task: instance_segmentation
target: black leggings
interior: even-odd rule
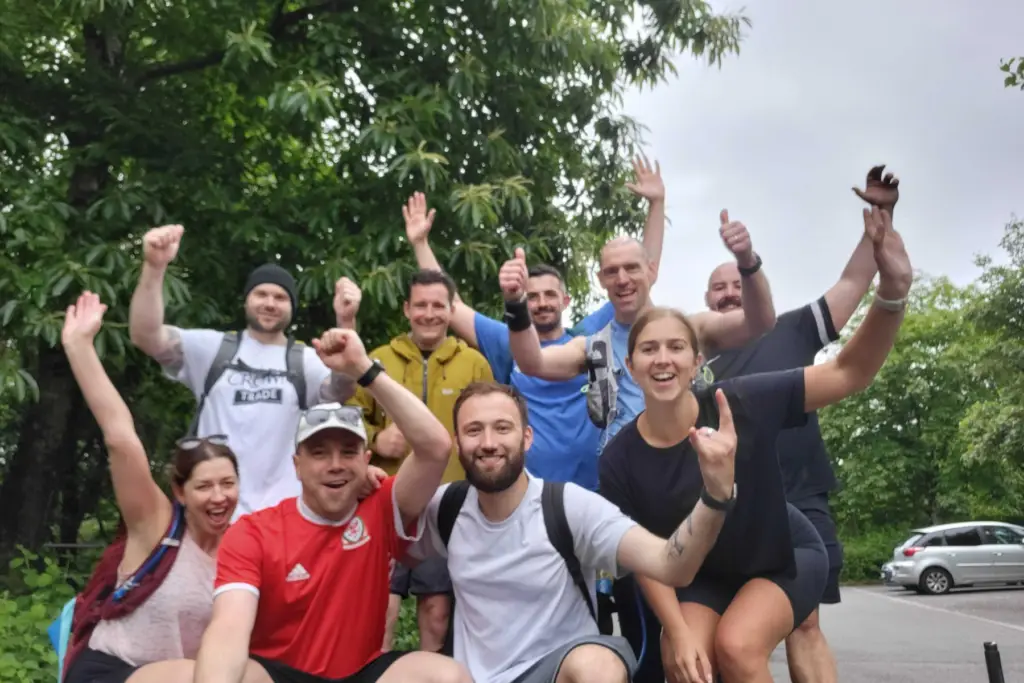
[[[139,668],[109,654],[85,648],[74,660],[68,670],[64,683],[123,683]]]

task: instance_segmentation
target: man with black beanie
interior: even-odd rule
[[[130,310],[130,335],[133,343],[162,366],[167,377],[186,385],[197,398],[197,410],[189,433],[194,436],[224,434],[239,460],[240,495],[235,517],[277,504],[280,500],[298,495],[300,488],[292,461],[295,430],[304,407],[324,402],[344,402],[354,393],[354,382],[344,375],[332,374],[312,349],[286,336],[298,305],[297,286],[292,274],[273,262],[253,269],[242,291],[247,328],[240,332],[178,328],[164,323],[163,281],[167,266],[176,257],[184,229],[179,224],[153,228],[143,238],[144,262]],[[361,291],[344,277],[336,283],[334,305],[338,327],[354,329]]]

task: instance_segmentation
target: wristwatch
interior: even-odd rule
[[[358,384],[363,387],[368,387],[380,373],[384,371],[384,367],[379,360],[374,359],[371,364],[370,368],[361,376],[357,380]]]
[[[706,488],[702,487],[700,494],[700,500],[708,507],[715,510],[727,512],[731,511],[735,505],[737,488],[736,484],[734,483],[732,491],[728,500],[722,501],[716,499],[708,492]]]
[[[755,258],[755,262],[753,266],[746,268],[742,266],[738,266],[739,273],[744,277],[748,277],[754,275],[762,267],[762,258],[755,252],[754,254]]]

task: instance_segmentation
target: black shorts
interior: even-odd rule
[[[452,585],[448,571],[446,558],[433,556],[429,558],[410,569],[396,561],[390,581],[390,593],[406,598],[410,595],[423,596],[452,593]]]
[[[680,603],[695,603],[704,605],[722,616],[740,589],[752,578],[763,578],[771,581],[780,587],[789,599],[794,615],[793,629],[802,623],[819,605],[828,576],[829,564],[825,548],[817,531],[802,513],[790,504],[788,508],[790,529],[796,567],[796,574],[791,576],[782,573],[752,577],[725,577],[699,573],[688,587],[675,589]]]
[[[62,683],[123,683],[139,668],[109,654],[90,649],[85,649],[73,661]]]
[[[251,659],[261,665],[274,683],[375,683],[391,665],[408,652],[392,651],[383,654],[364,665],[362,669],[347,677],[336,679],[331,679],[310,674],[281,663],[258,656],[252,656]]]
[[[799,500],[792,503],[813,525],[824,543],[829,561],[829,573],[825,589],[821,600],[822,604],[836,604],[841,601],[839,581],[844,559],[843,547],[837,536],[836,526],[831,514],[827,492]]]

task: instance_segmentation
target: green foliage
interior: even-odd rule
[[[1001,59],[1000,70],[1006,74],[1004,81],[1004,86],[1008,88],[1016,87],[1024,90],[1024,57],[1015,57],[1004,60]]]
[[[46,632],[51,622],[56,618],[65,602],[75,595],[69,583],[70,574],[51,557],[43,557],[24,551],[21,555],[10,562],[11,573],[7,582],[9,586],[0,590],[0,680],[13,683],[49,683],[55,679],[57,659]]]
[[[398,622],[395,627],[392,650],[413,651],[419,649],[419,636],[416,606],[416,599],[411,596],[402,601]]]
[[[840,578],[841,582],[849,582],[878,581],[880,574],[881,566],[892,558],[893,549],[908,536],[909,528],[891,527],[884,527],[860,535],[843,538],[844,554],[844,562]]]

